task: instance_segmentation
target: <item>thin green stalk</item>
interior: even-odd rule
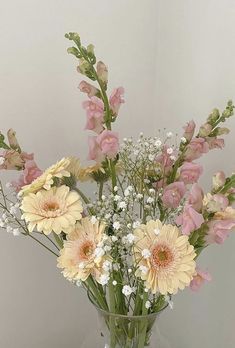
[[[109,295],[110,309],[111,313],[115,313],[116,312],[115,299],[115,295],[114,291],[115,291],[114,287],[112,283],[113,281],[113,277],[110,277],[109,287]],[[110,322],[109,320],[110,326],[109,324],[110,334],[110,348],[115,348],[116,342],[115,325],[115,318],[111,316],[110,317]]]
[[[89,276],[87,280],[85,282],[89,290],[93,295],[94,297],[97,301],[97,303],[101,309],[108,311],[109,309],[104,298],[101,294],[92,277],[93,276]]]
[[[147,325],[148,325],[147,319],[142,319],[139,323],[139,331],[138,340],[138,344],[137,348],[144,348],[146,340],[147,329]],[[143,295],[142,312],[142,316],[147,315],[148,311],[148,310],[146,307],[146,302],[148,299],[148,293],[144,292]]]
[[[33,234],[29,234],[26,236],[28,236],[34,240],[42,246],[53,254],[58,257],[59,255],[51,249],[44,244],[39,240],[33,236],[31,235]]]

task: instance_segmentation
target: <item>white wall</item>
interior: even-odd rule
[[[151,134],[160,127],[167,127],[170,131],[179,132],[186,121],[192,118],[201,123],[214,106],[223,107],[227,99],[235,96],[235,70],[234,66],[235,44],[235,2],[231,0],[180,0],[176,1],[150,0],[112,0],[63,1],[59,0],[0,0],[0,127],[3,132],[12,126],[16,129],[23,148],[35,152],[37,162],[43,168],[63,156],[69,154],[78,155],[85,160],[87,151],[87,133],[83,131],[85,116],[80,104],[84,98],[77,89],[80,78],[75,69],[75,60],[65,52],[69,42],[62,37],[66,31],[78,31],[86,43],[94,43],[99,57],[109,64],[110,71],[110,86],[115,87],[123,84],[126,89],[126,103],[122,109],[117,126],[122,136],[133,135],[142,131]],[[0,241],[1,284],[0,289],[0,348],[45,348],[80,347],[84,330],[95,328],[94,311],[89,305],[84,294],[64,280],[56,268],[56,260],[30,241],[22,238],[15,239],[1,230]],[[234,325],[235,317],[235,307],[233,299],[235,288],[234,268],[235,260],[234,252],[235,236],[231,237],[224,246],[211,248],[201,259],[201,265],[210,269],[214,280],[197,294],[186,291],[175,298],[175,309],[162,315],[160,328],[169,338],[172,348],[220,347],[233,348],[235,341]],[[235,138],[233,133],[227,137],[227,146],[223,154],[219,152],[211,153],[204,162],[205,166],[204,185],[208,187],[211,174],[222,167],[229,172],[234,169],[233,149],[235,145]],[[235,133],[234,119],[229,124]]]

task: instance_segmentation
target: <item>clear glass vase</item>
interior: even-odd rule
[[[161,312],[151,314],[144,316],[129,316],[111,313],[96,307],[98,314],[98,328],[87,334],[81,348],[170,348],[168,341],[161,335],[158,326],[158,320]]]

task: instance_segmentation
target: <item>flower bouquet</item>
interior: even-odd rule
[[[210,274],[197,267],[197,259],[201,252],[213,243],[222,244],[235,226],[235,211],[232,207],[235,197],[235,173],[227,177],[221,170],[213,176],[211,191],[205,194],[198,181],[204,169],[196,160],[212,149],[223,149],[224,143],[223,136],[230,131],[220,125],[233,115],[234,106],[230,100],[222,114],[215,108],[196,133],[194,120],[185,125],[181,139],[170,132],[157,133],[155,137],[146,137],[141,133],[136,141],[130,137],[119,144],[119,135],[112,130],[112,124],[117,121],[125,90],[121,87],[115,89],[108,98],[108,70],[106,65],[96,59],[93,45],[83,46],[77,33],[68,33],[65,37],[75,43],[67,50],[79,60],[78,72],[94,82],[96,86],[84,80],[80,82],[79,89],[89,97],[83,103],[87,118],[86,129],[94,132],[89,138],[89,160],[95,161],[94,165],[83,167],[77,157],[64,158],[44,171],[38,168],[33,155],[23,151],[12,128],[7,132],[7,139],[0,133],[0,169],[21,171],[20,176],[14,181],[7,184],[7,192],[1,187],[1,202],[2,216],[0,222],[1,227],[15,236],[30,237],[57,257],[57,264],[65,278],[86,290],[89,298],[99,311],[103,326],[104,346],[111,348],[123,347],[130,348],[158,347],[151,334],[158,314],[167,307],[173,307],[172,296],[187,287],[195,291],[206,281],[210,281]],[[97,186],[95,197],[88,197],[84,190],[83,182],[94,182]]]

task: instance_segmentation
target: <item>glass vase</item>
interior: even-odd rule
[[[147,316],[130,316],[111,313],[96,307],[98,314],[98,329],[88,333],[82,345],[82,348],[169,348],[170,346],[168,342],[160,333],[158,326],[158,320],[161,312],[145,315]]]

